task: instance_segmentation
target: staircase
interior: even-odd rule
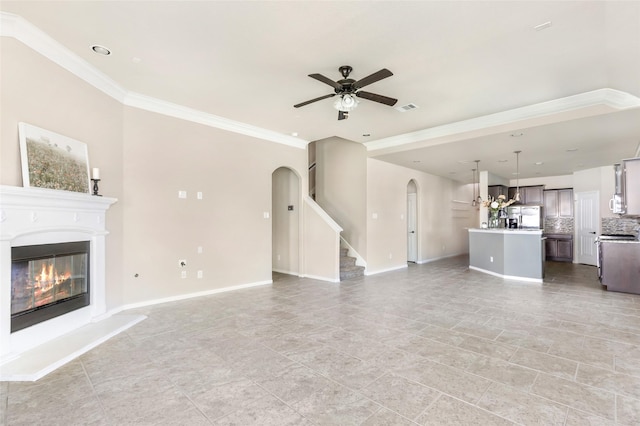
[[[364,276],[364,267],[356,265],[356,258],[347,256],[348,250],[347,248],[340,248],[340,280],[342,281]]]

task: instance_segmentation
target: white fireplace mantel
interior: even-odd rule
[[[117,199],[79,193],[46,189],[17,187],[0,185],[0,364],[5,360],[13,358],[28,350],[64,335],[100,318],[106,314],[105,279],[105,238],[108,233],[105,226],[106,211]],[[11,248],[18,246],[67,242],[72,241],[90,241],[90,305],[72,312],[16,332],[11,334]]]

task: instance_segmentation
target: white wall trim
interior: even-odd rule
[[[498,273],[469,265],[469,269],[488,274],[494,276],[502,278],[506,280],[512,280],[524,282],[535,283],[543,283],[543,279],[523,277],[504,275]]]
[[[109,311],[110,314],[113,315],[119,312],[126,310],[155,305],[183,300],[205,296],[243,289],[265,285],[269,285],[273,284],[273,280],[266,280],[257,282],[244,284],[233,286],[214,289],[191,293],[184,294],[163,298],[150,300],[131,304],[127,304]]]
[[[312,198],[305,194],[304,199],[305,203],[315,211],[337,234],[343,231],[343,228],[333,220],[330,215],[315,202]]]
[[[269,141],[286,145],[302,149],[306,149],[307,141],[294,137],[285,135],[265,129],[211,114],[187,107],[133,92],[128,92],[124,99],[123,103],[128,106],[200,124]]]
[[[603,88],[588,92],[535,104],[471,119],[434,127],[406,134],[371,141],[364,144],[368,151],[373,151],[441,138],[524,121],[543,118],[584,109],[583,115],[594,115],[593,108],[604,107],[612,111],[640,107],[640,98],[621,91],[607,88]]]
[[[232,120],[148,96],[128,91],[116,82],[44,32],[20,16],[6,12],[0,11],[0,36],[14,38],[63,68],[124,105],[157,113],[256,138],[302,149],[306,149],[308,141],[262,128]]]
[[[429,263],[448,258],[455,257],[465,254],[469,254],[467,253],[454,253],[456,254],[451,254],[443,256],[433,258],[423,259],[416,262],[416,264],[425,264]]]
[[[341,243],[345,245],[345,248],[349,249],[348,250],[347,255],[350,257],[355,257],[356,259],[356,265],[364,267],[366,269],[367,265],[366,261],[362,257],[348,242],[342,235],[340,235]]]
[[[330,279],[325,277],[313,275],[306,274],[301,276],[303,278],[317,280],[334,283],[339,283],[340,281],[340,279]]]
[[[0,11],[0,36],[14,38],[91,85],[120,102],[124,101],[127,91],[114,81],[35,26],[23,18],[17,15]]]
[[[373,271],[365,271],[365,275],[367,276],[374,275],[382,273],[394,271],[406,268],[408,268],[408,264],[403,264],[405,265],[402,265],[390,268]]]

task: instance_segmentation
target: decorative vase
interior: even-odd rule
[[[490,209],[489,228],[498,228],[499,226],[499,210],[496,210]]]

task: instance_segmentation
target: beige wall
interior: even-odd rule
[[[418,211],[418,261],[422,262],[451,255],[466,253],[468,249],[468,227],[474,222],[474,214],[469,203],[454,203],[453,201],[471,200],[472,196],[471,185],[465,185],[443,178],[369,158],[367,164],[367,274],[406,266],[407,256],[407,225],[406,220],[407,198],[407,185],[413,179],[417,185]],[[453,210],[455,206],[464,210]]]
[[[367,246],[366,242],[367,234],[366,210],[367,174],[366,148],[361,144],[344,140],[340,138],[331,138],[315,142],[316,150],[316,201],[343,229],[342,236],[363,258],[367,257]]]
[[[271,215],[272,173],[281,166],[289,167],[301,175],[306,171],[306,151],[127,107],[125,117],[124,181],[125,185],[124,212],[125,232],[124,283],[127,303],[133,303],[271,280],[272,221],[264,218],[265,211]],[[188,260],[187,279],[180,278],[179,258]],[[187,199],[178,199],[179,190],[187,191]],[[196,199],[196,192],[203,192],[203,200]],[[197,271],[203,271],[203,279],[197,279]],[[202,247],[202,254],[197,254],[198,247]]]
[[[1,185],[22,186],[21,168],[18,133],[18,122],[25,122],[72,138],[87,144],[90,166],[101,168],[100,193],[121,200],[108,210],[106,226],[110,233],[106,239],[107,260],[106,279],[108,284],[107,301],[108,310],[123,303],[122,266],[123,240],[123,176],[122,172],[123,146],[122,104],[92,87],[12,38],[0,37],[1,58],[0,67],[0,181]]]
[[[271,214],[272,174],[279,166],[289,167],[302,177],[300,186],[306,188],[307,151],[127,107],[12,39],[1,37],[1,99],[0,184],[22,186],[17,126],[22,121],[74,138],[87,144],[91,166],[101,168],[100,193],[119,200],[107,213],[107,309],[114,309],[125,305],[271,280],[271,248],[272,219],[263,219],[264,212]],[[180,278],[179,259],[187,259],[187,279]],[[178,199],[178,190],[187,190],[188,199]],[[197,270],[203,270],[204,279],[196,279]],[[195,196],[199,190],[204,198],[198,201]],[[199,246],[203,248],[203,254],[196,253]]]

